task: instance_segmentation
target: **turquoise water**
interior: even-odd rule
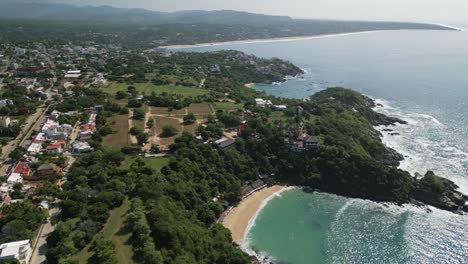
[[[429,169],[456,182],[464,192],[468,194],[468,32],[418,31],[394,31],[295,41],[217,46],[193,49],[199,51],[235,49],[263,57],[277,57],[291,61],[307,71],[304,79],[292,80],[279,85],[257,85],[256,88],[278,96],[297,98],[305,98],[322,89],[332,86],[341,86],[355,89],[376,99],[384,106],[375,110],[407,120],[409,124],[391,127],[401,135],[393,136],[383,131],[383,142],[407,156],[400,168],[410,171],[424,173]],[[249,247],[270,257],[281,263],[468,263],[468,218],[437,210],[431,213],[408,206],[404,208],[383,206],[372,202],[343,198],[325,194],[307,194],[296,190],[284,193],[270,202],[260,213],[249,235]]]
[[[345,198],[323,193],[305,193],[300,190],[294,190],[283,193],[266,205],[257,218],[254,225],[248,235],[248,247],[261,257],[267,256],[276,263],[308,264],[313,263],[468,263],[468,234],[466,224],[466,217],[438,210],[428,214],[423,210],[410,207],[402,208],[391,205],[387,207],[380,204],[362,200]]]

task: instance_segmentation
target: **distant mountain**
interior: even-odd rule
[[[281,16],[275,16],[255,14],[244,12],[226,10],[216,11],[181,11],[172,13],[152,11],[144,9],[135,9],[117,8],[109,6],[85,6],[81,7],[65,4],[45,2],[33,2],[17,0],[0,0],[0,18],[7,19],[73,20],[80,21],[90,21],[151,23],[149,24],[200,23],[245,24],[259,24],[289,22],[293,20],[289,17]]]
[[[239,40],[293,37],[384,30],[455,30],[449,27],[422,23],[390,22],[350,21],[299,19],[294,19],[284,16],[273,16],[228,10],[212,11],[183,11],[170,13],[153,11],[142,9],[133,9],[117,8],[109,6],[77,6],[47,2],[33,2],[26,0],[0,0],[0,41],[46,41],[53,36],[56,40],[77,42],[92,40],[98,43],[106,43],[116,41],[127,46],[149,47],[179,44],[191,44],[232,41]]]

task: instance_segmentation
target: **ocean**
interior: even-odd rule
[[[256,89],[278,96],[297,98],[305,98],[326,87],[340,86],[354,89],[373,98],[382,105],[377,111],[406,120],[409,124],[390,127],[394,131],[386,132],[381,128],[384,143],[406,156],[400,167],[411,172],[424,174],[429,169],[456,182],[462,191],[468,194],[468,32],[444,31],[390,31],[371,33],[281,42],[254,43],[192,48],[196,51],[208,51],[224,49],[236,49],[262,57],[277,57],[291,61],[307,72],[304,79],[291,80],[279,85],[256,85]],[[247,237],[245,249],[269,257],[277,263],[301,264],[306,263],[468,263],[468,218],[432,208],[432,213],[411,206],[399,207],[391,205],[387,206],[369,201],[345,198],[323,193],[308,194],[296,189],[283,193],[269,202],[259,214]]]

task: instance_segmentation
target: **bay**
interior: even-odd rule
[[[399,125],[391,128],[397,135],[382,130],[383,142],[406,156],[400,167],[413,173],[431,170],[456,182],[464,192],[468,194],[468,33],[455,31],[390,31],[284,42],[254,43],[217,46],[190,49],[197,51],[210,51],[224,49],[236,49],[262,57],[277,57],[291,61],[307,71],[305,78],[292,80],[279,85],[256,85],[256,89],[278,96],[297,98],[306,98],[316,92],[329,87],[338,86],[352,88],[377,100],[382,105],[375,110],[407,120],[409,125]],[[247,247],[272,258],[281,263],[468,263],[468,231],[467,218],[438,210],[431,213],[409,206],[403,208],[391,206],[387,207],[368,201],[344,198],[321,193],[309,194],[294,190],[274,199],[262,210],[250,232]]]

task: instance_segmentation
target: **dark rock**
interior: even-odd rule
[[[398,167],[399,166],[401,161],[404,160],[404,156],[393,149],[388,147],[386,147],[384,152],[380,153],[379,155],[374,158],[381,163],[381,164],[394,167]]]
[[[419,180],[415,189],[412,193],[412,198],[420,201],[424,203],[444,210],[448,210],[453,212],[457,212],[462,209],[465,210],[465,201],[464,196],[461,192],[457,191],[459,187],[453,182],[449,180],[435,175],[433,172],[429,171],[423,178]]]
[[[391,136],[396,136],[401,134],[397,132],[396,132],[390,133]]]
[[[371,122],[374,126],[378,126],[382,125],[387,126],[395,125],[399,123],[400,124],[407,124],[407,122],[398,118],[392,117],[387,116],[379,113],[378,112],[375,116],[374,114],[374,118],[370,120]]]
[[[464,212],[468,213],[468,205],[464,205],[462,209]]]

